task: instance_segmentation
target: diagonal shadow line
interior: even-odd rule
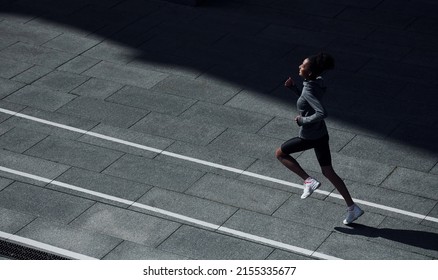
[[[438,234],[432,232],[413,230],[403,229],[377,228],[364,225],[360,224],[352,224],[351,228],[335,227],[335,230],[342,233],[350,235],[359,235],[371,238],[381,238],[407,245],[428,250],[432,250],[438,252]]]
[[[326,26],[337,19],[334,15],[330,20],[294,4],[297,10],[281,10],[282,6],[270,7],[276,2],[258,0],[256,6],[239,1],[210,0],[200,7],[195,8],[175,5],[159,1],[135,0],[81,0],[77,1],[63,0],[4,0],[0,6],[3,15],[23,15],[28,17],[26,25],[44,27],[43,21],[63,32],[73,29],[89,35],[102,37],[107,41],[134,49],[131,60],[171,67],[180,67],[191,70],[196,77],[202,74],[233,84],[274,101],[290,104],[292,118],[295,100],[281,86],[287,76],[297,76],[296,69],[303,58],[324,48],[339,58],[339,69],[328,75],[334,83],[327,102],[331,118],[343,124],[334,128],[351,130],[388,141],[388,148],[393,142],[421,150],[423,156],[429,153],[430,169],[436,164],[438,151],[438,130],[433,128],[438,126],[438,110],[430,110],[430,104],[438,104],[438,96],[435,92],[438,79],[436,68],[408,63],[399,63],[406,55],[404,47],[385,42],[381,44],[392,51],[381,53],[382,49],[369,48],[365,51],[358,51],[356,46],[367,42],[361,38],[370,33],[366,31],[361,37],[333,27],[330,32],[319,32]],[[423,42],[419,47],[432,48],[438,46],[438,38]],[[339,42],[355,41],[355,45],[343,45]],[[287,1],[280,1],[284,6]]]

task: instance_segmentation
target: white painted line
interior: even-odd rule
[[[172,212],[162,209],[138,203],[134,203],[132,206],[150,211],[181,220],[191,223],[195,224],[215,230],[216,230],[221,226],[214,224],[210,223],[197,219],[186,216],[176,213]]]
[[[0,238],[13,241],[17,244],[30,247],[36,249],[49,253],[51,253],[60,256],[78,260],[98,260],[92,257],[81,254],[44,243],[27,238],[0,231]]]
[[[220,227],[218,230],[232,235],[241,237],[250,240],[256,241],[263,244],[278,248],[285,249],[290,251],[295,252],[309,256],[313,256],[318,258],[330,260],[339,260],[341,259],[329,255],[318,253],[315,251],[313,251],[299,247],[287,244],[269,239],[262,237],[250,234],[240,231],[232,229],[225,227]]]
[[[157,153],[162,153],[163,151],[164,150],[154,148],[139,144],[127,141],[112,137],[97,133],[88,131],[90,132],[88,132],[84,133],[87,135],[102,139],[113,142],[129,146],[144,150],[145,150]]]
[[[265,238],[220,226],[183,215],[158,208],[139,203],[98,192],[93,191],[65,183],[38,176],[31,174],[0,166],[0,171],[2,171],[28,178],[44,182],[80,192],[118,202],[143,209],[163,215],[185,221],[194,224],[230,234],[256,242],[270,245],[277,248],[281,248],[281,249],[311,256],[315,254],[315,252],[310,250],[287,244]],[[327,255],[323,259],[329,258],[332,259],[336,259],[335,257]],[[51,250],[53,246],[47,245]],[[40,243],[38,248],[43,248]]]
[[[189,161],[203,165],[228,171],[242,175],[259,179],[296,188],[303,189],[303,186],[301,185],[286,181],[235,168],[198,159],[170,152],[120,139],[89,131],[84,130],[38,118],[30,116],[17,112],[1,108],[0,107],[0,112],[14,116],[23,118],[68,130],[102,139],[109,141],[118,143],[149,151],[184,160]],[[372,207],[416,218],[438,223],[438,218],[428,216],[400,209],[379,204],[362,200],[354,199],[357,202]],[[323,195],[330,196],[335,198],[342,199],[340,195],[321,190],[316,190],[315,192]]]

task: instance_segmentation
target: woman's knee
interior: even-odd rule
[[[275,150],[275,155],[277,159],[285,158],[284,157],[286,154],[283,153],[281,149],[282,148],[277,148],[276,152]]]

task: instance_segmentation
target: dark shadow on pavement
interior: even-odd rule
[[[404,244],[428,250],[433,250],[438,252],[438,234],[430,232],[411,230],[396,229],[386,228],[378,228],[370,227],[365,225],[357,224],[352,224],[350,228],[336,227],[335,226],[335,230],[342,233],[350,235],[358,235],[365,236],[371,238],[381,238]]]
[[[132,57],[114,55],[109,60],[139,67],[143,64],[155,64],[161,67],[189,69],[193,74],[192,78],[211,77],[267,97],[289,103],[293,111],[295,101],[282,86],[288,75],[297,79],[298,66],[305,57],[321,50],[331,52],[337,60],[336,70],[326,75],[330,85],[330,97],[326,99],[331,119],[342,124],[334,128],[368,135],[413,147],[433,154],[432,158],[438,154],[438,95],[436,91],[438,83],[437,59],[438,39],[436,28],[421,28],[421,24],[438,12],[438,4],[428,0],[418,11],[411,11],[402,5],[393,11],[383,3],[375,9],[381,1],[341,1],[349,4],[341,4],[331,1],[310,0],[306,1],[252,1],[208,0],[200,7],[181,6],[164,1],[130,0],[5,0],[0,3],[1,16],[22,16],[26,21],[11,24],[25,24],[43,28],[47,25],[60,32],[73,30],[91,38],[96,37],[132,49]],[[384,21],[383,14],[394,21]],[[377,22],[372,21],[375,12]],[[101,55],[107,51],[102,48]],[[431,169],[433,165],[425,167]]]

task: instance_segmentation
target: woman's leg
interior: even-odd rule
[[[343,180],[337,175],[332,166],[333,165],[330,165],[326,166],[321,166],[321,169],[323,174],[335,187],[344,199],[348,207],[352,206],[354,203],[348,190]]]
[[[305,172],[296,160],[291,156],[282,152],[281,148],[278,148],[275,153],[277,158],[283,165],[296,174],[304,180],[305,180],[310,177],[307,172]]]

